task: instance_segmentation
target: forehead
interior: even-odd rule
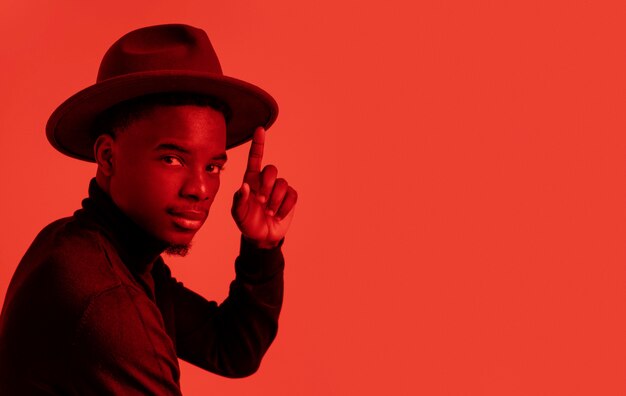
[[[151,148],[166,141],[178,144],[190,149],[217,151],[224,151],[226,143],[226,124],[223,114],[209,106],[187,105],[156,105],[136,117],[131,117],[132,121],[126,126],[120,136],[120,140],[126,140],[136,147]]]

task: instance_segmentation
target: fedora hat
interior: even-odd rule
[[[119,103],[146,95],[165,93],[189,93],[209,96],[224,104],[228,108],[227,129],[227,148],[235,147],[249,140],[258,126],[271,127],[278,114],[278,104],[267,92],[252,84],[224,75],[220,63],[207,35],[203,30],[183,24],[167,24],[147,27],[135,30],[123,36],[110,47],[101,61],[96,83],[76,93],[60,105],[51,115],[46,126],[46,135],[53,147],[68,156],[87,161],[94,161],[93,146],[96,138],[94,128],[99,115]]]

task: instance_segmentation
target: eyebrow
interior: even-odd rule
[[[190,152],[190,151],[183,147],[176,144],[170,143],[161,143],[163,144],[159,144],[156,148],[157,151],[175,151],[187,154],[191,153]],[[227,161],[228,158],[226,152],[222,152],[212,157],[212,159],[216,160],[220,160]]]
[[[159,144],[156,148],[157,151],[162,151],[171,150],[180,152],[185,153],[189,153],[189,150],[186,149],[178,145],[170,143],[161,143],[163,144]]]

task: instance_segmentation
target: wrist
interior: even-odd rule
[[[250,238],[242,234],[245,241],[257,248],[262,249],[273,249],[279,246],[280,245],[280,241],[271,242],[265,241],[258,241]]]

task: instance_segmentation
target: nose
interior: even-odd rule
[[[204,171],[197,171],[189,174],[184,183],[181,190],[181,196],[197,201],[204,201],[214,196],[219,185],[219,180],[213,180],[217,178],[213,178]]]

